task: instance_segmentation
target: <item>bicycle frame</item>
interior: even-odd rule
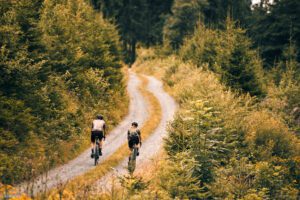
[[[132,151],[129,158],[128,166],[128,170],[131,175],[134,171],[136,167],[136,160],[138,149],[138,145],[135,144],[133,147]]]

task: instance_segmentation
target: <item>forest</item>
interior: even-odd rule
[[[116,126],[127,112],[128,100],[122,68],[128,66],[138,73],[152,75],[162,81],[166,90],[174,97],[180,108],[170,124],[161,159],[157,159],[150,181],[138,177],[121,180],[121,185],[127,192],[127,199],[223,199],[258,200],[268,199],[297,200],[300,196],[300,0],[262,0],[256,4],[249,0],[50,0],[26,0],[10,1],[0,0],[1,39],[0,82],[0,171],[1,183],[13,185],[31,179],[44,172],[75,157],[87,147],[90,121],[100,110],[108,119],[110,127]],[[105,195],[98,199],[109,199]],[[125,199],[117,195],[116,199]]]

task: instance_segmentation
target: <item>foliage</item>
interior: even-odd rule
[[[265,66],[271,68],[269,67],[274,67],[274,62],[278,62],[283,59],[283,54],[284,50],[289,44],[291,40],[295,41],[297,49],[299,49],[300,42],[299,31],[300,22],[299,21],[299,14],[300,2],[296,0],[279,0],[272,3],[268,1],[263,1],[255,6],[249,21],[249,34],[253,39],[255,43],[256,47],[259,47],[261,54],[265,61]],[[299,62],[299,51],[297,54],[297,59]]]
[[[183,42],[184,37],[192,33],[197,22],[203,18],[203,11],[204,7],[207,3],[206,0],[175,0],[172,7],[172,15],[168,17],[168,18],[165,23],[164,30],[164,39],[165,44],[169,45],[173,49],[178,49]]]
[[[168,17],[165,22],[164,31],[164,44],[170,47],[174,50],[178,50],[183,43],[184,38],[189,38],[192,34],[197,24],[202,23],[209,27],[220,28],[224,28],[226,19],[230,17],[235,20],[240,22],[240,24],[244,27],[246,24],[248,16],[251,14],[250,7],[251,9],[251,1],[249,0],[232,1],[216,0],[174,0],[172,7],[172,13]]]
[[[30,198],[25,194],[19,194],[17,190],[17,189],[10,185],[6,185],[0,184],[0,198],[3,199],[20,200],[31,200],[31,198]]]
[[[228,86],[235,90],[251,94],[252,95],[260,96],[264,94],[262,83],[262,75],[263,73],[260,59],[258,57],[256,52],[251,49],[251,42],[245,35],[245,31],[240,28],[236,28],[233,22],[228,19],[227,24],[226,31],[214,30],[206,28],[202,25],[199,25],[192,37],[186,40],[185,44],[182,46],[180,54],[185,61],[190,61],[198,66],[202,66],[207,63],[209,69],[219,74],[222,81]]]
[[[299,140],[276,112],[272,112],[265,104],[264,99],[259,103],[254,97],[239,95],[228,90],[220,82],[216,73],[207,70],[207,63],[199,63],[199,66],[184,62],[173,55],[167,58],[155,57],[155,51],[148,51],[139,59],[143,62],[137,70],[142,70],[147,73],[157,74],[164,82],[166,87],[180,104],[180,110],[177,114],[168,131],[169,134],[165,141],[165,149],[170,161],[176,160],[176,156],[188,152],[188,158],[194,160],[194,173],[192,177],[199,181],[201,187],[197,189],[198,194],[205,198],[236,199],[297,199],[299,184],[299,170],[297,170],[299,153]],[[184,183],[180,178],[176,178],[180,173],[163,165],[160,170],[164,173],[173,173],[161,180],[164,184],[170,181],[170,185],[178,183],[177,179]],[[164,187],[160,189],[170,194],[173,190],[172,187]],[[179,162],[169,162],[170,166],[176,168]]]
[[[273,69],[270,73],[271,76],[269,77],[270,83],[268,87],[269,94],[266,99],[262,102],[262,106],[264,106],[281,116],[287,123],[291,129],[295,130],[295,132],[299,134],[300,128],[300,108],[299,110],[300,104],[300,84],[299,67],[299,63],[296,59],[296,53],[294,44],[290,44],[288,48],[284,51],[285,61],[278,62],[278,66]]]
[[[201,198],[205,196],[200,193],[201,189],[200,182],[197,176],[197,168],[199,167],[199,163],[195,159],[190,157],[192,155],[188,152],[183,151],[175,155],[170,161],[166,163],[162,171],[160,171],[160,187],[167,191],[172,199],[176,198],[183,199],[190,199]]]
[[[170,12],[170,8],[173,0],[166,0],[162,1],[158,0],[124,0],[93,0],[92,4],[102,12],[104,17],[111,20],[115,21],[119,29],[119,32],[121,37],[123,50],[126,63],[133,64],[136,58],[136,48],[138,41],[148,46],[163,42],[162,41],[162,28],[164,23],[165,15]]]
[[[247,121],[245,125],[249,131],[250,134],[247,135],[247,139],[251,146],[253,145],[252,150],[252,154],[254,154],[256,158],[260,160],[269,159],[273,156],[277,156],[283,158],[288,158],[293,156],[297,154],[297,143],[296,145],[297,140],[294,135],[290,134],[286,125],[279,120],[273,117],[265,111],[260,111],[258,112],[253,112],[249,114],[245,121]]]
[[[248,19],[251,14],[251,4],[252,4],[251,0],[241,0],[237,1],[223,0],[208,0],[208,6],[206,7],[204,11],[205,17],[205,23],[211,27],[224,27],[224,23],[227,17],[231,16],[233,19],[239,21],[242,27],[246,26],[248,23]]]
[[[126,105],[118,103],[121,96],[124,97],[124,89],[120,67],[121,54],[119,47],[119,38],[115,27],[101,17],[83,0],[54,1],[26,0],[18,1],[0,1],[1,12],[0,71],[1,75],[0,82],[0,153],[1,157],[0,168],[1,182],[14,184],[24,180],[30,180],[46,169],[70,159],[87,145],[88,125],[95,114],[101,111],[108,120],[110,124],[114,124],[123,114]],[[117,107],[120,112],[111,112]]]
[[[143,181],[142,177],[138,177],[130,175],[125,175],[121,177],[119,177],[121,185],[127,192],[127,198],[131,197],[140,192],[148,188],[149,183]]]

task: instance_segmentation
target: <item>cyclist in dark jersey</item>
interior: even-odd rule
[[[129,129],[127,134],[128,138],[128,145],[130,150],[132,151],[135,144],[136,146],[137,144],[137,156],[139,156],[139,147],[141,146],[142,142],[141,133],[139,129],[138,128],[138,124],[137,122],[133,122],[131,125],[131,128]]]

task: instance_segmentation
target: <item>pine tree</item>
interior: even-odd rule
[[[195,199],[207,197],[201,186],[198,175],[195,175],[197,168],[202,164],[197,162],[189,152],[184,151],[178,153],[171,159],[166,162],[164,167],[160,173],[160,187],[167,192],[172,199],[177,199],[175,198],[184,199]]]
[[[142,42],[146,44],[146,46],[148,46],[158,44],[162,44],[163,40],[163,27],[168,14],[171,12],[171,8],[173,1],[174,0],[167,0],[163,1],[157,0],[147,0],[147,8],[144,27],[146,35]]]
[[[190,34],[192,34],[196,25],[199,21],[203,20],[203,9],[207,4],[207,0],[175,0],[172,7],[172,15],[169,16],[165,23],[164,30],[164,39],[166,44],[174,49],[178,49],[183,42],[184,38]]]
[[[227,29],[225,34],[230,35],[227,37],[233,37],[233,44],[226,44],[232,47],[230,55],[227,61],[223,60],[224,61],[221,65],[221,70],[222,78],[221,76],[222,81],[230,87],[236,90],[251,94],[252,95],[261,96],[263,93],[262,87],[262,83],[260,77],[263,72],[261,68],[261,64],[257,56],[255,51],[251,50],[251,42],[247,38],[244,31],[238,28],[234,28],[231,22],[227,22]]]
[[[278,62],[282,58],[283,52],[285,48],[289,43],[290,38],[296,42],[296,45],[299,49],[300,43],[300,23],[298,19],[299,18],[300,2],[296,0],[279,0],[281,1],[276,1],[272,4],[270,4],[263,2],[255,7],[250,22],[249,34],[250,34],[254,41],[256,46],[260,48],[261,54],[266,61],[265,66],[270,67],[274,66],[274,62]],[[299,61],[300,60],[299,51],[296,59]]]
[[[247,23],[247,18],[250,16],[251,12],[251,0],[241,0],[237,1],[231,0],[209,0],[208,2],[208,6],[206,7],[204,11],[205,15],[205,21],[207,25],[214,27],[224,27],[224,23],[229,14],[234,20],[235,20],[240,22],[242,26],[246,25]]]
[[[185,40],[185,44],[180,48],[180,53],[184,60],[189,60],[199,67],[203,67],[206,63],[209,69],[221,75],[221,81],[229,87],[239,92],[248,93],[251,95],[264,96],[262,75],[263,73],[261,61],[256,51],[251,49],[252,44],[245,34],[246,31],[236,26],[232,20],[228,18],[225,31],[221,30],[215,30],[209,29],[202,25],[199,25],[195,31],[193,36]]]

